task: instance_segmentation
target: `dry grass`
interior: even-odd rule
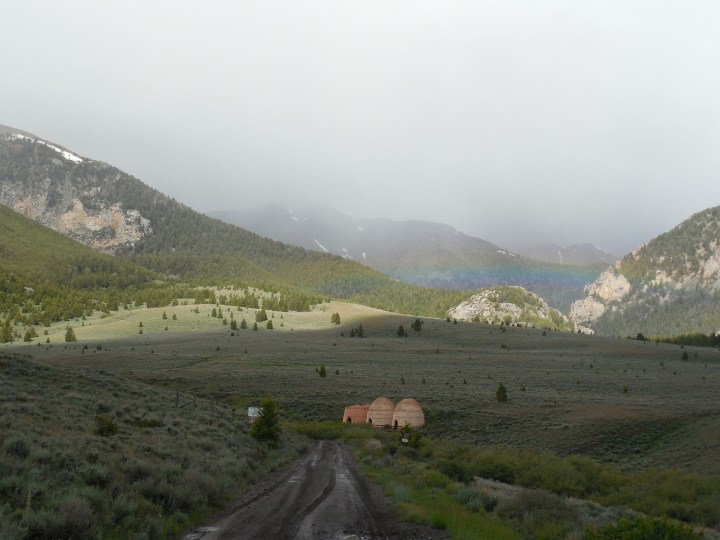
[[[137,380],[242,405],[269,393],[275,394],[286,414],[295,419],[339,419],[345,404],[368,401],[381,394],[396,400],[410,396],[422,401],[429,421],[427,433],[485,445],[504,444],[566,454],[581,453],[637,469],[650,465],[675,466],[706,473],[720,473],[720,465],[706,457],[720,451],[720,409],[715,394],[720,375],[720,352],[709,349],[689,349],[691,361],[681,361],[682,350],[678,346],[558,333],[512,327],[503,332],[500,327],[426,319],[423,331],[401,339],[395,334],[400,323],[408,327],[413,318],[343,303],[332,303],[304,313],[274,314],[274,330],[251,331],[255,311],[223,308],[224,315],[246,320],[251,328],[231,333],[229,326],[208,315],[214,306],[199,306],[199,315],[190,306],[122,311],[104,319],[93,317],[77,328],[78,344],[57,343],[65,331],[61,324],[50,330],[51,346],[15,345],[44,363],[105,370]],[[508,388],[509,403],[499,404],[494,397],[499,381]],[[362,322],[368,338],[341,337]],[[314,368],[325,364],[329,376],[321,380]],[[339,311],[342,325],[330,325],[330,315]],[[143,334],[137,333],[142,320]]]
[[[223,307],[224,317],[247,321],[249,328],[233,332],[217,318],[210,317],[212,305],[189,305],[152,309],[133,309],[73,322],[78,343],[64,344],[64,323],[49,328],[50,346],[43,335],[33,343],[6,345],[0,351],[30,353],[37,365],[63,369],[40,383],[28,378],[12,389],[12,399],[6,399],[0,438],[7,456],[24,450],[7,438],[18,432],[28,445],[30,456],[16,460],[51,460],[56,451],[70,453],[87,448],[99,456],[117,455],[118,449],[107,449],[112,440],[133,463],[119,469],[145,490],[139,496],[123,492],[109,499],[128,511],[117,510],[119,522],[140,510],[149,515],[157,508],[176,511],[162,503],[166,487],[156,471],[149,481],[144,471],[157,469],[159,460],[180,459],[174,437],[184,430],[193,435],[191,464],[205,463],[226,451],[232,407],[244,407],[271,393],[276,398],[287,420],[340,420],[344,405],[367,402],[382,394],[395,400],[413,396],[423,404],[428,422],[425,434],[463,440],[481,447],[504,445],[566,455],[578,453],[614,463],[625,469],[678,468],[706,475],[720,475],[720,465],[712,457],[720,453],[720,405],[716,399],[720,374],[720,354],[717,350],[687,348],[690,360],[684,362],[678,346],[514,328],[426,319],[421,333],[409,330],[414,317],[398,315],[335,301],[304,313],[268,313],[276,329],[252,331],[255,311]],[[121,427],[119,435],[105,439],[93,435],[94,415],[114,417]],[[185,396],[195,395],[206,404],[200,411],[173,413],[175,392]],[[4,487],[14,494],[8,512],[22,508],[25,487]],[[210,402],[225,415],[224,424],[210,425]],[[497,403],[494,393],[500,381],[508,388],[509,402]],[[367,338],[340,337],[363,323]],[[112,461],[101,461],[112,480],[118,473]],[[396,337],[400,323],[410,332],[407,338]],[[340,313],[342,325],[330,324],[331,313]],[[329,376],[321,379],[315,369],[324,364]],[[162,422],[162,428],[143,428],[147,421]],[[210,502],[216,492],[208,488],[203,496]],[[89,484],[83,489],[104,490],[110,488]],[[96,465],[76,457],[75,465]],[[169,520],[180,528],[183,516]],[[39,441],[61,440],[57,447]],[[245,432],[231,433],[245,441]]]

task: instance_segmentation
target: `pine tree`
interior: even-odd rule
[[[364,329],[363,328],[362,324],[360,324],[357,332],[357,336],[361,338],[365,337]]]
[[[326,369],[324,365],[320,366],[319,375],[321,378],[325,378],[327,376]]]
[[[273,329],[273,325],[272,320],[268,320],[266,325],[267,329],[271,330]]]
[[[162,315],[162,319],[165,320],[168,318],[167,313],[164,311]]]
[[[8,317],[5,321],[2,327],[2,330],[0,334],[0,342],[5,343],[14,341],[14,338],[11,326],[10,325],[10,320]]]
[[[68,342],[76,342],[77,340],[76,336],[73,329],[69,324],[66,329],[65,337],[65,341]]]
[[[502,384],[504,383],[499,383],[499,385],[496,391],[496,395],[497,401],[502,402],[506,402],[508,399],[506,387]]]
[[[255,322],[253,327],[253,331],[257,331],[258,329],[258,327],[257,322]]]
[[[240,324],[240,328],[243,329],[247,329],[247,323],[245,319],[243,318]]]
[[[237,330],[238,328],[238,326],[236,320],[233,318],[232,317],[230,324],[230,329],[233,330]]]
[[[262,401],[258,418],[252,425],[250,433],[258,442],[266,444],[271,448],[276,448],[279,446],[281,431],[279,414],[274,400],[270,396]]]
[[[265,309],[260,309],[256,314],[256,322],[263,322],[267,320],[268,318]]]
[[[331,317],[331,323],[338,325],[341,323],[339,313],[335,312],[337,313],[333,313]]]
[[[407,336],[406,330],[405,332],[403,325],[400,325],[397,331],[397,336],[402,338]]]

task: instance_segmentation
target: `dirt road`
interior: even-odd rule
[[[349,447],[337,442],[319,442],[286,472],[269,485],[259,487],[213,523],[196,529],[184,536],[182,540],[218,540],[223,539],[246,540],[320,540],[441,539],[446,537],[442,531],[398,521],[394,516],[380,490],[366,481],[359,472]]]

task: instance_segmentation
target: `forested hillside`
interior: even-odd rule
[[[130,261],[98,253],[87,247],[50,230],[5,207],[0,205],[0,296],[0,314],[5,314],[8,319],[18,319],[28,324],[39,324],[81,316],[85,311],[115,309],[119,304],[131,302],[140,290],[148,288],[153,275],[149,270]],[[158,289],[159,285],[153,284],[151,288]]]
[[[720,207],[714,207],[695,214],[671,230],[657,237],[628,255],[586,288],[587,297],[573,304],[572,316],[579,324],[590,324],[593,329],[604,334],[631,336],[641,333],[647,336],[671,336],[687,333],[711,334],[720,330]]]
[[[420,315],[443,315],[448,307],[460,301],[467,293],[406,285],[360,264],[332,255],[319,253],[277,242],[201,214],[148,186],[137,179],[107,164],[82,158],[66,159],[52,147],[30,138],[0,137],[0,202],[89,244],[96,244],[168,280],[179,280],[194,285],[234,285],[240,287],[253,286],[271,290],[298,290],[306,293],[358,301],[374,307]]]
[[[564,310],[582,293],[583,286],[597,277],[606,264],[559,264],[562,261],[544,262],[512,253],[483,239],[467,235],[446,224],[417,220],[396,221],[384,218],[366,219],[354,219],[335,210],[320,205],[286,207],[274,204],[240,211],[213,212],[209,215],[268,237],[313,251],[331,253],[359,262],[403,282],[429,287],[472,290],[505,285],[520,285],[538,294],[554,306]],[[570,260],[582,260],[578,257]]]

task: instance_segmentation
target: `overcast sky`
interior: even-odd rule
[[[39,1],[5,2],[0,11],[0,123],[28,130],[91,158],[110,162],[158,189],[202,211],[236,208],[269,200],[322,202],[352,216],[440,221],[501,245],[541,241],[564,243],[589,242],[620,255],[705,208],[720,204],[720,1],[667,1],[363,0],[297,1]]]

